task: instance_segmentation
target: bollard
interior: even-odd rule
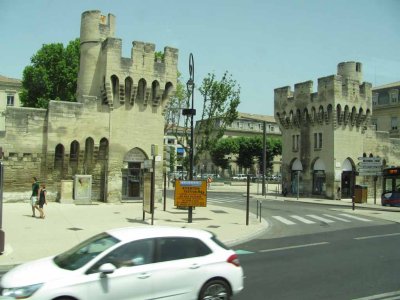
[[[352,196],[352,210],[355,210],[355,196]]]
[[[256,203],[257,207],[256,212],[256,217],[258,220],[258,214],[259,204],[259,200],[257,200]]]
[[[262,203],[260,200],[260,211],[259,218],[261,224],[261,211],[262,207]]]

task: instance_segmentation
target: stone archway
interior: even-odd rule
[[[326,169],[324,161],[320,158],[317,158],[313,164],[313,181],[312,194],[319,195],[325,195],[326,193]]]
[[[344,198],[351,198],[354,192],[355,174],[355,168],[354,163],[351,158],[347,158],[343,161],[342,165],[341,184],[341,197]]]
[[[291,181],[290,192],[293,194],[297,194],[297,195],[303,190],[302,185],[303,185],[302,178],[303,166],[301,162],[298,158],[297,158],[292,161],[291,168]]]
[[[138,148],[133,148],[126,153],[123,160],[122,177],[122,190],[121,192],[123,200],[138,200],[143,199],[143,175],[144,161],[148,159],[148,158],[144,151]]]

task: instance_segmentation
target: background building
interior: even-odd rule
[[[50,101],[48,109],[22,108],[8,106],[4,113],[5,117],[5,127],[0,138],[0,145],[4,150],[5,180],[4,190],[6,200],[17,199],[25,199],[31,188],[32,176],[37,176],[46,183],[50,198],[59,198],[62,191],[62,181],[75,179],[78,175],[92,175],[91,194],[92,199],[111,202],[125,200],[143,199],[143,177],[146,160],[151,159],[151,144],[159,145],[159,154],[162,155],[164,119],[163,111],[176,84],[177,76],[178,50],[165,46],[162,59],[155,59],[155,44],[134,41],[130,58],[121,57],[122,40],[114,36],[116,20],[112,14],[105,16],[98,11],[87,11],[82,14],[80,38],[80,69],[78,77],[77,102]],[[162,162],[156,165],[156,187],[162,187]]]
[[[266,123],[266,138],[281,138],[281,131],[273,116],[252,114],[239,112],[236,120],[226,127],[226,129],[222,138],[249,137],[263,135],[263,124]],[[213,163],[209,154],[204,152],[195,168],[197,174],[218,174],[222,176],[229,177],[240,173],[244,173],[246,172],[235,163],[235,155],[230,155],[230,165],[229,169],[225,171],[216,169],[218,168]],[[281,161],[280,156],[273,159],[273,167],[271,172],[275,174],[280,174]],[[255,175],[261,173],[256,162],[251,170],[246,170],[250,173]],[[199,121],[196,122],[196,127],[199,126]]]
[[[7,107],[19,107],[21,106],[19,98],[19,93],[22,89],[22,85],[21,80],[7,77],[0,75],[0,130],[5,131],[5,121],[4,112]]]
[[[391,138],[400,138],[400,81],[393,83],[384,85],[373,88],[372,92],[373,110],[373,116],[371,122],[375,127],[377,131],[388,131]]]

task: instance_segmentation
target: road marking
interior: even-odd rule
[[[321,243],[316,243],[300,245],[292,246],[277,248],[262,250],[258,251],[261,252],[270,252],[286,250],[294,249],[298,248],[302,248],[316,246],[325,245],[330,243],[328,242],[319,242]]]
[[[253,252],[244,250],[240,250],[239,248],[239,250],[235,250],[235,253],[239,255],[251,254],[255,253]]]
[[[328,223],[334,223],[334,221],[321,217],[314,215],[307,215],[307,216],[323,222]]]
[[[372,236],[368,236],[353,238],[357,240],[369,239],[376,238],[387,237],[396,236],[400,235],[400,233],[393,233],[391,234],[376,235]]]
[[[291,217],[300,221],[307,224],[315,224],[315,222],[304,218],[300,216],[294,215],[291,216]]]
[[[281,222],[287,225],[294,225],[297,224],[287,219],[280,216],[272,216],[272,217]]]
[[[371,220],[355,216],[347,214],[339,214],[342,216],[349,217],[347,218],[352,218],[357,220],[366,222],[370,222]]]
[[[324,214],[324,216],[334,219],[344,222],[350,222],[352,221],[348,220],[335,216],[330,215],[328,214]]]
[[[369,300],[384,299],[388,299],[386,300],[392,299],[392,300],[396,299],[400,299],[400,292],[400,291],[393,291],[395,292],[391,292],[380,294],[374,295],[361,298],[353,299],[354,300]],[[392,297],[393,296],[399,296],[399,297]],[[386,297],[390,297],[392,298],[384,298]]]

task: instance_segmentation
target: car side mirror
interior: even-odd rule
[[[109,263],[104,263],[106,264],[101,265],[99,269],[100,273],[101,273],[100,277],[105,277],[109,274],[112,274],[116,269],[116,268],[113,264]]]

